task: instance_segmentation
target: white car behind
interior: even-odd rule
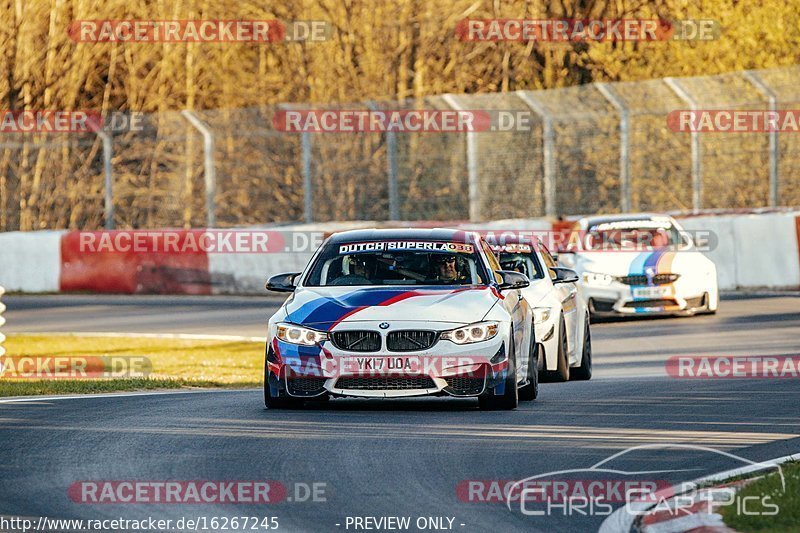
[[[524,296],[531,306],[534,318],[534,325],[540,381],[590,380],[592,374],[592,362],[591,339],[588,310],[585,303],[579,296],[576,284],[578,279],[575,271],[559,267],[547,248],[538,239],[533,245],[521,242],[517,239],[505,237],[502,244],[492,244],[493,251],[498,254],[501,265],[504,270],[524,273],[530,280],[530,285],[522,290]]]
[[[563,266],[574,269],[579,275],[579,291],[592,316],[688,315],[717,312],[719,297],[716,268],[713,262],[697,249],[691,237],[671,216],[653,214],[597,216],[578,219],[573,228],[566,249],[560,252],[559,261]]]

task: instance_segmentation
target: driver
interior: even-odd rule
[[[459,275],[456,256],[452,254],[438,254],[433,256],[433,261],[437,280],[451,283],[454,282],[463,280],[463,277]]]

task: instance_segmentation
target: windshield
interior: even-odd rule
[[[473,244],[424,241],[381,241],[383,242],[328,243],[318,256],[305,281],[306,286],[443,285],[477,285],[486,283],[486,273]]]
[[[503,245],[495,245],[490,248],[499,256],[499,261],[503,270],[516,271],[524,274],[531,280],[544,278],[543,270],[538,260],[533,252],[533,246],[526,244],[507,244]]]
[[[612,248],[638,250],[678,246],[682,244],[680,232],[670,220],[632,220],[603,223],[589,228],[588,237],[585,241],[586,249],[595,250]]]
[[[517,253],[504,253],[500,252],[500,263],[503,270],[507,270],[519,272],[524,274],[530,279],[543,279],[543,275],[537,261],[529,254]]]

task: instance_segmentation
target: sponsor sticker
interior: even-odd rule
[[[363,242],[340,245],[339,250],[339,254],[348,254],[381,251],[422,251],[439,252],[462,253],[468,254],[473,252],[474,248],[471,244],[443,242],[419,241],[384,241],[380,242]]]

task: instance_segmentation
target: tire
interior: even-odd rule
[[[706,304],[704,310],[699,314],[715,315],[717,312],[717,308],[713,309],[711,309],[711,295],[710,293],[706,293]],[[717,300],[717,306],[719,305]]]
[[[513,344],[513,333],[510,338],[512,339],[510,352],[508,358],[509,364],[506,377],[504,381],[504,393],[501,395],[494,395],[493,390],[485,393],[479,396],[479,408],[483,410],[514,410],[518,405],[519,398],[518,393],[518,386],[516,378],[516,359]]]
[[[538,373],[538,348],[532,334],[531,341],[531,347],[528,368],[528,384],[520,388],[518,392],[519,401],[534,401],[538,396]]]
[[[565,321],[562,316],[559,326],[559,342],[557,358],[557,367],[555,371],[543,370],[540,376],[540,382],[564,382],[570,380],[570,370],[569,363],[567,359],[567,341]]]
[[[591,341],[590,324],[588,314],[587,316],[584,330],[581,365],[578,367],[571,369],[570,379],[575,380],[590,380],[592,375],[592,364]]]
[[[269,373],[265,364],[264,377],[264,393],[263,391],[265,409],[277,409],[298,408],[302,407],[304,403],[303,399],[289,397],[286,392],[278,390],[277,396],[273,396],[269,385]]]

